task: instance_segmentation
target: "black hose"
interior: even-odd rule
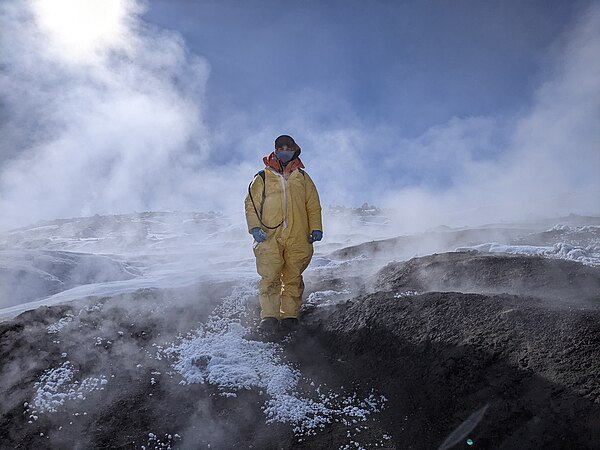
[[[282,218],[282,220],[278,225],[274,227],[270,227],[264,224],[262,220],[262,208],[264,203],[265,195],[266,184],[266,180],[263,180],[263,201],[261,204],[261,213],[259,214],[252,196],[251,189],[252,182],[249,184],[248,189],[249,196],[256,214],[259,221],[262,226],[268,229],[276,229],[283,224],[284,220]]]

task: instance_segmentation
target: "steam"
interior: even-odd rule
[[[67,63],[79,64],[81,63],[98,64],[107,51],[125,49],[127,44],[132,38],[127,21],[131,13],[139,9],[132,1],[82,2],[74,0],[60,0],[50,3],[39,0],[33,0],[31,3],[33,16],[41,31],[49,40],[45,50],[52,55],[53,59],[62,60]]]
[[[66,1],[49,4],[37,2],[4,2],[1,11],[3,28],[12,41],[4,46],[5,64],[1,73],[0,86],[6,109],[12,113],[1,126],[9,138],[2,147],[3,166],[0,175],[0,208],[3,212],[0,227],[8,227],[39,219],[151,209],[210,208],[215,189],[209,185],[214,181],[214,174],[198,175],[197,171],[208,157],[208,134],[203,124],[201,103],[210,66],[204,59],[190,54],[177,34],[151,28],[139,20],[141,6],[133,1],[87,2]]]
[[[530,109],[514,116],[503,125],[488,118],[455,119],[445,126],[432,130],[427,138],[404,142],[415,154],[425,154],[432,158],[454,159],[459,162],[453,164],[450,160],[452,188],[447,191],[425,187],[413,187],[390,193],[386,196],[386,204],[399,210],[401,217],[411,225],[417,225],[422,222],[462,225],[474,222],[538,218],[569,213],[598,214],[600,193],[600,121],[600,61],[592,55],[600,53],[600,7],[596,4],[583,15],[575,28],[566,38],[561,55],[548,72],[546,81],[539,86]],[[497,159],[478,159],[478,149],[488,147],[488,137],[496,133],[500,134],[499,142],[506,142],[501,148]]]
[[[307,89],[287,95],[286,102],[295,106],[276,118],[271,112],[251,120],[244,111],[231,111],[222,122],[208,126],[211,113],[204,101],[211,62],[189,51],[179,33],[155,28],[142,21],[143,5],[133,0],[87,1],[64,0],[49,2],[2,2],[0,13],[5,38],[2,43],[0,132],[4,135],[0,147],[0,230],[45,219],[147,210],[222,210],[243,222],[241,204],[247,184],[278,133],[293,133],[304,150],[302,156],[319,189],[323,204],[357,206],[365,202],[395,210],[397,231],[413,231],[440,224],[461,225],[573,213],[598,215],[600,190],[600,125],[600,63],[595,56],[600,50],[600,6],[591,5],[558,44],[557,56],[547,65],[529,107],[504,117],[459,117],[432,126],[419,137],[402,136],[395,117],[372,126],[340,98]]]
[[[23,285],[22,267],[28,265],[37,269],[31,279],[25,279],[31,300],[49,291],[47,282],[57,284],[52,303],[87,297],[94,305],[78,312],[71,306],[34,312],[43,325],[25,330],[29,343],[13,351],[5,372],[13,385],[43,373],[41,381],[50,381],[50,389],[37,391],[41,398],[74,400],[80,393],[73,383],[77,369],[90,393],[106,384],[102,404],[114,404],[132,393],[121,385],[163,394],[165,409],[185,401],[183,411],[196,411],[187,430],[192,443],[196,427],[224,442],[227,428],[208,412],[213,403],[190,394],[170,378],[159,344],[166,344],[202,379],[215,374],[219,358],[224,370],[246,361],[257,381],[249,384],[273,396],[272,416],[298,425],[298,419],[276,416],[297,387],[268,385],[268,373],[283,368],[293,382],[300,375],[277,363],[274,347],[246,340],[236,314],[226,314],[231,302],[240,301],[240,316],[255,306],[255,268],[242,216],[242,200],[251,177],[261,166],[260,158],[278,133],[292,133],[303,148],[303,158],[325,204],[356,206],[366,201],[396,211],[394,232],[417,230],[438,224],[459,225],[572,212],[598,214],[600,191],[599,113],[600,107],[600,6],[591,7],[565,38],[560,55],[546,74],[529,108],[507,117],[456,117],[413,138],[399,135],[393,119],[372,128],[342,101],[308,91],[290,94],[290,110],[279,120],[265,120],[262,129],[251,129],[244,111],[233,111],[228,120],[211,128],[205,98],[211,63],[188,50],[180,34],[152,27],[142,20],[143,4],[132,0],[32,0],[1,2],[0,132],[0,230],[49,218],[122,213],[128,216],[68,221],[24,232],[7,234],[0,245],[18,247],[1,255],[11,278]],[[306,279],[315,288],[306,303],[342,302],[360,292],[367,277],[388,255],[376,261],[376,244],[372,263],[362,254],[341,263],[317,255]],[[334,225],[332,215],[325,217],[325,245],[344,247],[352,239],[365,241],[374,237],[343,218]],[[395,256],[409,257],[418,252],[454,249],[454,236],[391,242]],[[173,214],[169,217],[129,214],[135,210],[218,210],[234,216]],[[445,442],[462,439],[483,417],[485,407],[469,417]],[[21,302],[7,276],[0,292],[0,308]],[[84,420],[59,439],[93,439]],[[312,405],[326,410],[322,424],[339,415],[329,398]],[[230,154],[219,150],[233,147],[227,129],[244,138]],[[34,347],[47,353],[22,370]],[[301,397],[302,421],[314,413]],[[221,302],[240,280],[248,286]],[[227,344],[228,353],[216,354],[215,341]],[[176,333],[199,332],[175,343]],[[149,445],[158,430],[148,429]],[[223,321],[218,328],[209,314]],[[85,251],[95,255],[65,255]]]
[[[289,102],[297,106],[286,126],[304,136],[306,149],[312,149],[325,164],[307,164],[324,198],[331,203],[357,206],[365,202],[395,211],[395,230],[413,232],[437,225],[463,226],[502,221],[528,220],[571,214],[596,215],[600,213],[600,149],[597,144],[600,140],[600,64],[594,55],[600,52],[600,7],[596,4],[584,10],[556,45],[556,50],[541,69],[540,80],[529,106],[502,117],[455,117],[445,123],[433,124],[424,134],[414,137],[401,136],[398,131],[399,119],[392,118],[376,127],[368,125],[340,100],[309,91],[300,93]],[[328,127],[317,122],[320,117],[330,118]]]

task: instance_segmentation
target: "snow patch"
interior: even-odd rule
[[[47,330],[49,334],[56,334],[67,325],[72,322],[75,316],[68,313],[56,322],[47,326]],[[103,308],[103,303],[98,303],[93,305],[89,305],[79,311],[78,316],[80,316],[85,313],[99,311]]]
[[[324,290],[322,291],[317,291],[310,293],[304,304],[313,305],[319,307],[327,306],[336,304],[344,301],[348,299],[348,295],[352,292],[348,290],[337,291],[333,290]]]
[[[57,333],[63,328],[71,322],[72,322],[74,316],[70,314],[67,314],[67,315],[56,322],[47,326],[47,330],[49,334],[55,334]]]
[[[577,226],[573,226],[562,224],[557,224],[545,232],[559,231],[564,232],[574,233],[579,232],[596,232],[600,231],[600,226],[595,225]]]
[[[533,256],[539,256],[558,259],[563,259],[575,261],[592,266],[600,266],[600,246],[579,247],[565,243],[557,243],[552,246],[511,245],[507,245],[495,243],[485,243],[483,244],[466,247],[459,247],[454,251],[471,251],[491,253],[498,253],[519,254]]]
[[[314,257],[308,269],[312,271],[317,271],[323,269],[336,269],[347,268],[370,259],[367,255],[361,254],[353,258],[346,260],[336,260],[330,259],[326,257],[320,256]]]
[[[217,307],[204,326],[189,334],[177,344],[165,349],[164,353],[175,358],[174,369],[182,375],[182,384],[195,383],[208,383],[217,387],[223,396],[233,396],[240,390],[256,389],[266,393],[269,397],[262,408],[266,417],[266,423],[290,423],[296,436],[312,435],[329,423],[339,422],[348,426],[367,420],[368,416],[381,410],[387,401],[384,396],[377,396],[373,393],[363,400],[355,394],[342,396],[332,391],[321,392],[321,387],[306,379],[306,386],[313,386],[304,394],[300,392],[299,383],[302,377],[299,370],[286,363],[281,344],[248,340],[244,337],[248,331],[241,323],[241,319],[247,315],[246,307],[249,299],[256,297],[256,288],[249,286],[240,286]]]
[[[564,243],[558,243],[554,245],[552,252],[548,252],[548,256],[564,259],[578,261],[584,264],[594,266],[600,266],[600,246],[589,246],[584,248]]]
[[[139,446],[141,450],[156,450],[161,449],[170,450],[172,449],[172,445],[181,440],[181,436],[178,434],[172,434],[166,433],[161,439],[157,434],[150,432],[148,435],[147,444]]]
[[[556,224],[551,228],[545,231],[548,231],[546,232],[563,231],[570,231],[574,229],[571,226],[563,224]]]
[[[97,377],[89,377],[79,381],[74,379],[75,373],[78,372],[70,362],[66,361],[60,366],[56,368],[46,370],[41,376],[38,382],[34,384],[36,391],[33,399],[28,405],[28,409],[31,413],[30,417],[35,417],[36,412],[47,413],[57,412],[64,405],[66,401],[81,401],[86,399],[86,394],[99,390],[103,390],[108,381],[104,375]]]
[[[418,295],[422,294],[421,293],[417,291],[413,291],[409,290],[409,291],[398,292],[394,294],[394,298],[401,298],[413,296]]]

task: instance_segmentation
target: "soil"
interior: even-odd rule
[[[376,448],[435,449],[474,412],[487,405],[483,418],[452,448],[507,449],[600,449],[600,298],[597,293],[600,270],[575,263],[527,257],[454,253],[417,258],[404,263],[389,264],[354,294],[320,305],[305,306],[300,330],[282,342],[285,358],[315,382],[333,387],[349,386],[363,396],[374,390],[388,398],[385,410],[368,418],[361,442],[373,443],[386,431],[392,438]],[[266,425],[263,412],[264,394],[250,389],[233,398],[222,397],[211,384],[182,385],[168,358],[156,359],[156,348],[198,327],[234,287],[229,284],[202,284],[181,290],[141,290],[132,296],[98,298],[30,311],[0,325],[0,449],[208,448],[305,449],[336,449],[348,444],[346,429],[338,423],[300,441],[288,424]],[[100,373],[112,376],[106,390],[90,392],[82,406],[66,404],[64,409],[32,419],[24,404],[33,398],[35,383],[46,369],[64,363],[63,351],[82,377]],[[307,293],[360,285],[360,276],[349,279],[339,276],[307,279]],[[48,334],[48,326],[67,314],[73,315],[72,321],[58,334]],[[257,307],[248,312],[247,323],[258,323]],[[151,440],[149,429],[158,437]]]
[[[413,290],[421,292],[426,291],[449,291],[475,293],[508,293],[518,295],[530,295],[562,306],[587,302],[593,305],[600,305],[600,270],[572,261],[505,254],[488,254],[476,252],[451,252],[453,253],[435,254],[402,262],[390,263],[379,272],[376,285],[379,290],[394,289],[400,291]]]
[[[434,292],[397,298],[393,292],[379,292],[336,306],[335,319],[325,324],[311,323],[321,345],[335,357],[336,371],[345,373],[347,378],[384,392],[389,400],[388,408],[379,416],[384,427],[393,431],[395,448],[434,449],[474,411],[488,404],[485,417],[469,437],[481,448],[513,449],[518,448],[599,448],[600,437],[600,313],[588,311],[548,310],[543,301],[531,297]]]

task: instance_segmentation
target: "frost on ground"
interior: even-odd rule
[[[561,242],[550,246],[514,245],[507,245],[495,243],[488,243],[467,247],[458,247],[455,251],[474,251],[490,253],[501,253],[518,254],[534,256],[541,256],[550,258],[563,259],[577,261],[590,266],[600,266],[600,246],[591,245],[587,247],[580,247]]]
[[[244,337],[248,331],[243,325],[241,319],[245,316],[248,299],[256,296],[256,289],[251,286],[240,286],[216,308],[205,325],[181,339],[179,343],[165,349],[164,353],[175,358],[173,368],[183,376],[182,384],[195,383],[208,383],[217,387],[223,396],[235,396],[237,391],[255,389],[267,394],[268,398],[262,408],[266,417],[266,423],[289,423],[298,437],[312,435],[330,423],[336,422],[349,426],[365,421],[369,415],[381,411],[387,398],[373,394],[361,400],[356,394],[343,396],[331,391],[323,392],[319,386],[313,388],[313,392],[300,393],[299,383],[302,377],[299,370],[286,363],[281,344],[248,340]],[[307,385],[315,385],[308,380]]]
[[[394,298],[401,298],[413,296],[422,294],[420,292],[412,290],[410,290],[406,291],[398,292],[394,294]]]
[[[148,436],[147,444],[140,446],[141,450],[155,450],[162,449],[169,450],[173,449],[172,444],[175,444],[182,439],[179,434],[165,434],[162,438],[154,433],[150,432]]]
[[[320,262],[316,264],[311,263],[311,268],[317,269],[340,269],[347,268],[359,263],[366,261],[370,259],[367,255],[361,254],[346,260],[334,260],[323,257],[319,258]]]
[[[52,324],[48,325],[47,329],[49,334],[56,334],[73,320],[73,315],[69,314],[66,315],[66,316],[62,318],[58,321]]]
[[[540,233],[535,233],[518,238],[514,243],[520,245],[506,245],[495,243],[486,243],[469,247],[461,247],[456,250],[471,250],[494,253],[502,253],[521,254],[576,261],[592,266],[600,266],[600,226],[573,226],[558,224],[553,227]]]
[[[351,294],[351,291],[346,289],[341,291],[330,290],[326,290],[313,292],[309,295],[304,304],[320,307],[332,305],[347,300],[349,294]]]
[[[48,334],[56,334],[68,325],[74,320],[75,316],[72,314],[67,313],[67,314],[56,322],[49,325],[47,327]],[[77,315],[78,317],[83,315],[87,313],[100,311],[104,305],[101,303],[96,303],[98,304],[89,305],[81,309]]]
[[[30,416],[33,420],[37,419],[36,413],[49,413],[56,412],[68,401],[85,400],[88,393],[99,390],[103,390],[108,381],[105,376],[93,377],[89,377],[79,381],[73,379],[77,371],[68,360],[59,367],[47,370],[42,374],[39,380],[34,386],[36,390],[34,397],[31,404],[26,405],[30,412]]]
[[[600,226],[596,225],[573,226],[562,224],[558,224],[553,227],[545,231],[545,233],[558,233],[564,237],[567,242],[575,241],[579,242],[586,241],[592,244],[600,244]]]

